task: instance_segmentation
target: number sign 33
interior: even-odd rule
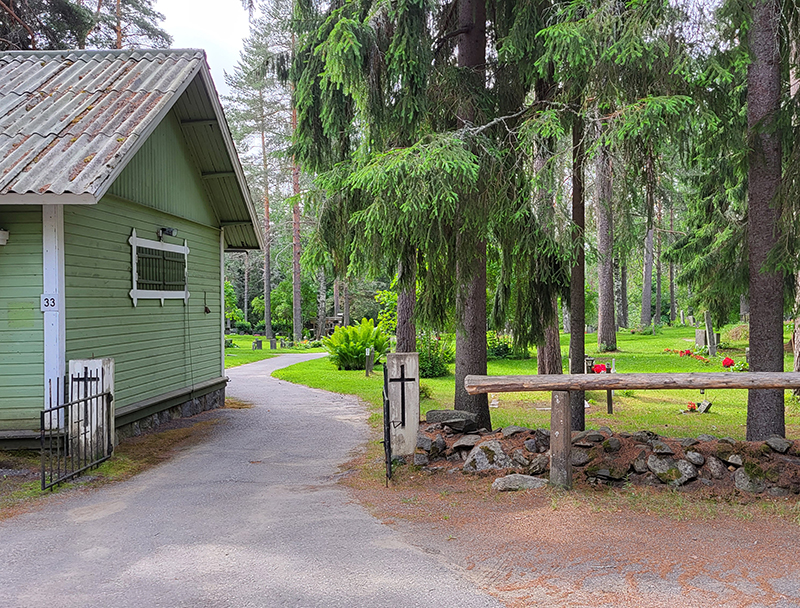
[[[40,298],[41,311],[44,312],[59,311],[58,302],[58,298],[56,294],[41,294]]]

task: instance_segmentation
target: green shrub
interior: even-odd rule
[[[417,337],[417,350],[419,354],[419,369],[421,378],[432,378],[446,376],[449,372],[448,364],[454,360],[454,350],[452,346],[452,342],[447,338],[425,332]]]
[[[264,335],[265,331],[266,325],[264,321],[259,321],[254,327],[253,331],[255,334]]]
[[[499,334],[495,332],[487,332],[487,359],[492,360],[512,358],[514,354],[513,345],[513,339],[509,336]]]
[[[385,333],[374,327],[374,320],[363,318],[360,325],[344,327],[337,327],[330,337],[323,338],[322,344],[329,354],[332,362],[341,370],[365,370],[366,349],[370,347],[375,349],[375,364],[378,364],[382,356],[389,352],[390,344],[389,340]]]
[[[239,321],[234,324],[236,329],[239,334],[252,334],[252,324],[247,321]]]

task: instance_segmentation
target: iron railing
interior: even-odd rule
[[[62,404],[64,394],[60,380],[56,381],[55,391],[51,385],[49,393],[50,407],[42,411],[40,416],[41,458],[41,489],[45,490],[76,476],[108,459],[112,455],[114,441],[113,396],[110,390],[102,390],[106,385],[102,371],[90,373],[89,368],[84,368],[83,373],[69,378],[71,401]]]

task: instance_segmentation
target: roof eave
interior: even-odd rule
[[[224,112],[211,77],[210,71],[206,62],[202,62],[199,72],[208,93],[223,139],[229,157],[232,163],[238,187],[242,195],[257,243],[252,249],[265,249],[265,244],[261,232],[258,228],[259,222],[250,194],[249,188],[225,117]]]
[[[97,204],[100,198],[91,194],[55,193],[11,193],[0,194],[0,205],[86,205]]]

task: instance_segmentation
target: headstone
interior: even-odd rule
[[[716,335],[714,333],[711,319],[711,315],[709,311],[705,311],[704,318],[705,318],[706,336],[707,344],[709,351],[709,356],[714,357],[716,354],[716,346],[715,339]]]
[[[695,321],[694,316],[690,316],[692,315],[688,316],[688,324],[691,326],[695,326]]]
[[[274,339],[270,339],[270,348],[271,350],[275,350],[277,347],[277,340],[273,338]]]
[[[365,354],[365,373],[368,378],[373,371],[375,358],[375,350],[371,347],[367,347]]]
[[[260,339],[254,339],[252,345],[252,350],[262,350],[263,348],[262,340]]]
[[[280,339],[280,348],[284,348],[286,347],[286,343],[284,339]]]
[[[682,309],[680,312],[680,322],[683,327],[686,324],[685,321],[684,311]]]
[[[419,424],[419,353],[388,353],[386,363],[388,378],[388,392],[392,457],[413,455],[416,447]]]
[[[705,330],[701,329],[695,329],[695,346],[698,350],[706,345],[706,335]]]

